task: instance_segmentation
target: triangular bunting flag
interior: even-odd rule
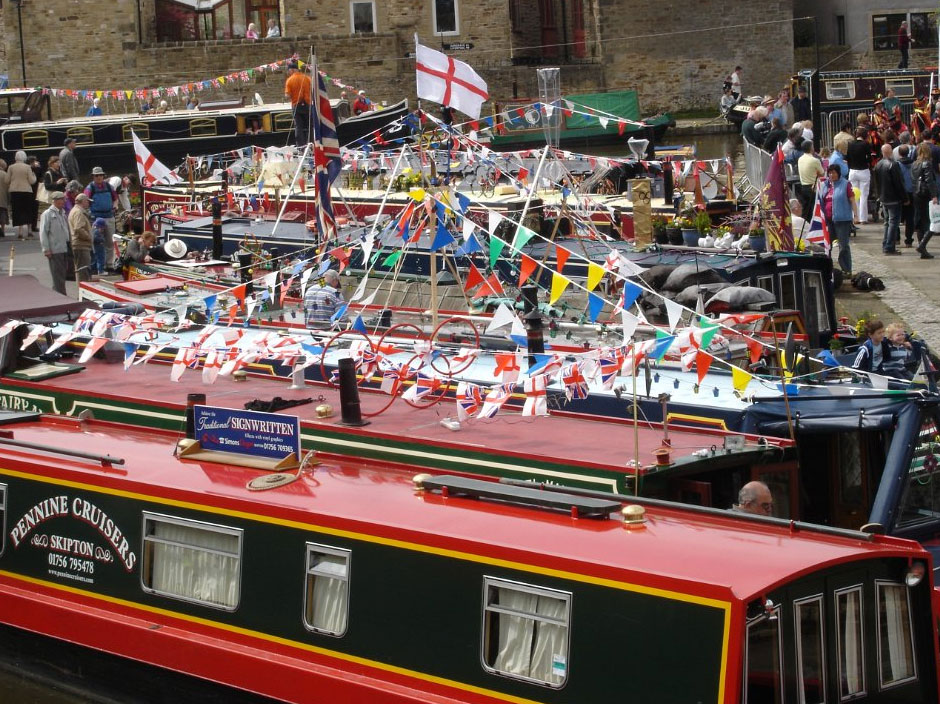
[[[601,266],[590,262],[588,266],[587,287],[588,291],[593,291],[601,280],[606,272]]]
[[[522,287],[524,283],[528,280],[537,267],[537,262],[532,258],[527,255],[523,254],[521,255],[520,272],[518,287]]]
[[[553,271],[552,278],[551,292],[549,304],[552,305],[559,299],[571,282],[560,274]]]
[[[753,378],[751,374],[736,366],[732,366],[732,378],[733,388],[739,393],[743,393],[745,389]]]

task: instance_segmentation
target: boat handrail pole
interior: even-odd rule
[[[291,181],[287,196],[283,200],[278,216],[272,229],[272,236],[275,234],[286,209],[289,199],[294,190],[298,177],[302,169],[308,154],[312,145],[308,143],[305,148],[299,162]]]
[[[117,465],[125,465],[125,459],[95,453],[91,453],[26,441],[22,441],[0,436],[0,445],[3,445],[50,452],[68,456],[83,458],[99,462],[104,466]]]

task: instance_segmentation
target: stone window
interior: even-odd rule
[[[459,17],[457,0],[434,0],[432,8],[433,10],[433,23],[435,35],[454,35],[459,34]]]
[[[265,36],[270,19],[280,28],[280,18],[277,0],[155,0],[157,40],[161,42],[235,39],[244,38],[249,23],[254,23],[260,35]]]
[[[938,39],[936,18],[933,13],[921,12],[901,12],[897,13],[882,13],[872,15],[872,32],[873,50],[878,51],[898,50],[897,38],[901,22],[907,21],[910,34],[914,42],[912,48],[936,48]]]
[[[367,33],[376,33],[375,6],[373,0],[354,0],[350,5],[352,34]]]

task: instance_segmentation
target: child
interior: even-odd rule
[[[867,323],[866,328],[869,337],[859,348],[855,359],[852,363],[852,367],[859,370],[881,374],[885,374],[884,364],[890,360],[891,348],[885,337],[885,327],[881,320],[872,320]]]
[[[914,370],[919,359],[919,344],[911,341],[909,337],[904,330],[903,326],[898,323],[892,323],[885,328],[885,336],[890,350],[889,355],[884,364],[884,373],[896,378],[909,380],[913,378]]]
[[[93,224],[93,244],[92,269],[93,273],[100,276],[106,274],[105,268],[106,254],[105,250],[107,234],[107,224],[104,218],[96,218]]]

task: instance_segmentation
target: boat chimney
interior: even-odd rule
[[[186,410],[186,438],[191,439],[195,439],[195,432],[194,409],[194,405],[205,405],[206,401],[206,394],[200,393],[191,393],[187,395]]]
[[[545,349],[542,321],[538,306],[538,290],[536,285],[524,285],[521,290],[524,307],[523,319],[527,330],[527,345],[529,354],[528,361],[530,369],[537,363],[535,355],[544,353]]]
[[[222,206],[219,199],[215,198],[211,204],[212,226],[212,258],[215,260],[220,260],[223,254],[222,225]]]
[[[341,418],[340,425],[362,427],[370,422],[362,419],[358,387],[356,380],[355,362],[352,358],[346,357],[338,360]]]

